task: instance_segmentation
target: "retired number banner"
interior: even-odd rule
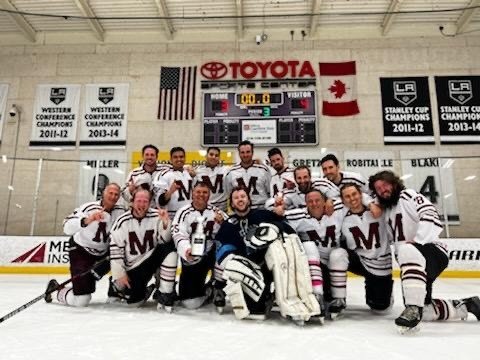
[[[5,112],[8,93],[8,89],[9,85],[7,84],[0,84],[0,143],[2,139],[2,134],[5,121]]]
[[[480,143],[480,76],[436,76],[435,80],[441,143],[454,143],[461,144]]]
[[[31,139],[29,145],[33,147],[61,146],[72,147],[76,146],[76,134],[81,85],[39,85],[37,86],[33,116]]]
[[[86,90],[85,111],[81,122],[80,135],[80,146],[124,147],[126,145],[127,125],[128,103],[129,84],[86,84]]]
[[[384,134],[384,144],[434,144],[433,129],[428,81],[428,77],[405,77],[403,78],[380,78],[382,102],[382,107]]]

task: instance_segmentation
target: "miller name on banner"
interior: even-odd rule
[[[463,144],[480,143],[480,76],[436,76],[435,81],[438,111],[440,135],[441,143],[452,143]]]
[[[81,85],[39,85],[37,86],[33,116],[31,139],[29,145],[32,147],[43,147],[56,146],[74,147],[76,144],[76,136],[77,122],[79,110],[80,93]]]
[[[80,146],[124,147],[126,143],[128,103],[129,84],[86,84],[86,91],[85,111],[81,122],[80,135]]]
[[[382,102],[382,112],[385,144],[430,144],[434,143],[433,129],[428,81],[428,77],[405,77],[401,78],[380,78]]]

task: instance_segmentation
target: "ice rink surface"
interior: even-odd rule
[[[435,360],[469,360],[478,359],[480,347],[480,323],[472,316],[465,322],[443,322],[423,323],[421,332],[409,336],[399,335],[392,321],[403,309],[399,280],[395,281],[395,304],[391,312],[385,315],[373,315],[364,302],[363,279],[355,278],[348,281],[347,310],[344,317],[334,322],[328,321],[322,326],[316,323],[307,323],[303,328],[281,318],[277,312],[265,321],[236,320],[231,312],[219,316],[211,305],[196,311],[177,307],[173,314],[158,312],[154,303],[149,301],[144,308],[134,309],[125,306],[105,304],[107,285],[106,278],[100,282],[89,308],[70,308],[54,303],[46,304],[43,300],[0,324],[0,359],[124,359],[159,360],[182,359],[196,360],[261,359],[309,360],[314,359],[334,360],[338,359]],[[0,275],[0,317],[6,314],[42,293],[50,277],[38,275]],[[480,279],[438,279],[434,288],[434,298],[460,298],[480,294]],[[57,279],[62,280],[67,278],[59,275]]]

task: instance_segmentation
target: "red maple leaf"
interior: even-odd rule
[[[340,80],[335,80],[332,86],[329,87],[329,91],[334,94],[335,94],[335,98],[340,98],[344,95],[346,94],[346,84],[344,83]]]

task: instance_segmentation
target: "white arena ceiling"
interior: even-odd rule
[[[266,34],[265,38],[275,40],[315,40],[320,39],[431,36],[449,36],[480,35],[480,0],[430,0],[424,1],[408,0],[193,0],[0,0],[0,44],[111,42],[180,42],[253,41],[256,35]]]

